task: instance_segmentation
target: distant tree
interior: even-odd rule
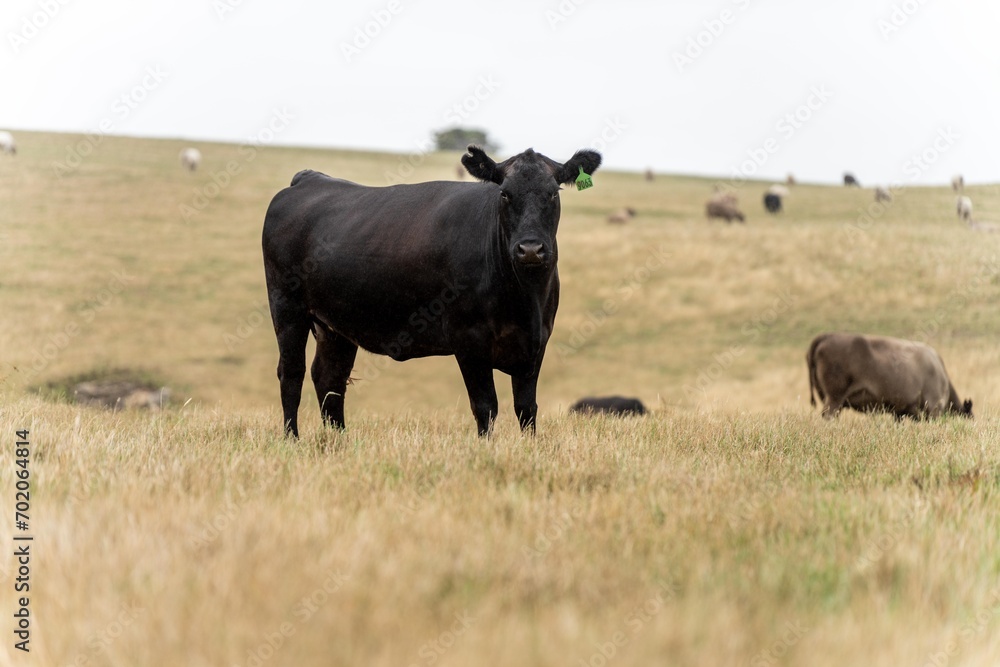
[[[493,153],[498,149],[497,145],[490,141],[485,131],[477,129],[455,127],[449,129],[437,131],[434,135],[437,150],[465,150],[469,144],[478,145],[488,153]]]

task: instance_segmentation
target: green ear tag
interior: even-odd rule
[[[593,185],[592,177],[584,172],[582,166],[579,167],[579,174],[575,181],[578,190],[583,190],[592,187]]]

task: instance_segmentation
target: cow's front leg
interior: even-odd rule
[[[494,384],[492,364],[475,357],[459,357],[458,361],[469,396],[471,408],[477,423],[479,436],[488,436],[498,412],[498,401]]]
[[[529,431],[534,435],[536,428],[536,418],[537,414],[536,391],[538,376],[536,372],[529,375],[512,375],[512,385],[515,411],[517,415],[522,431]]]

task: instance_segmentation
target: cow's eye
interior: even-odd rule
[[[560,190],[556,190],[551,196],[551,200],[555,200],[558,199]]]
[[[500,195],[502,200],[509,203],[511,198],[510,197],[509,193],[503,190],[502,189]]]

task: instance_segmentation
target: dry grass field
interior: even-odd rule
[[[748,224],[706,223],[702,210],[713,180],[598,171],[592,190],[564,193],[560,241],[561,307],[539,385],[539,435],[525,438],[516,429],[507,377],[497,374],[502,412],[493,438],[478,440],[457,365],[447,358],[397,363],[360,353],[347,399],[347,432],[323,431],[307,380],[298,443],[282,439],[274,338],[266,308],[259,240],[266,203],[302,167],[373,184],[455,178],[456,153],[418,156],[198,143],[206,162],[193,174],[178,166],[179,141],[18,133],[19,156],[0,159],[0,455],[3,550],[13,552],[15,430],[31,430],[31,655],[13,649],[16,562],[0,558],[0,664],[66,665],[751,665],[1000,665],[1000,346],[1000,234],[973,233],[956,220],[951,188],[907,188],[869,218],[872,190],[798,184],[778,217],[766,215],[760,200],[767,183],[750,181],[738,190]],[[849,413],[829,424],[809,405],[804,354],[812,336],[830,329],[926,339],[940,351],[959,394],[975,401],[976,418],[915,422]],[[166,410],[110,412],[71,404],[60,392],[72,379],[118,369],[171,387],[174,398]],[[653,413],[636,420],[569,417],[565,408],[580,395],[609,393],[639,396]],[[1000,220],[1000,187],[968,186],[981,220]],[[639,212],[627,226],[610,226],[605,215],[626,205]],[[78,166],[56,169],[70,151],[87,152]]]

